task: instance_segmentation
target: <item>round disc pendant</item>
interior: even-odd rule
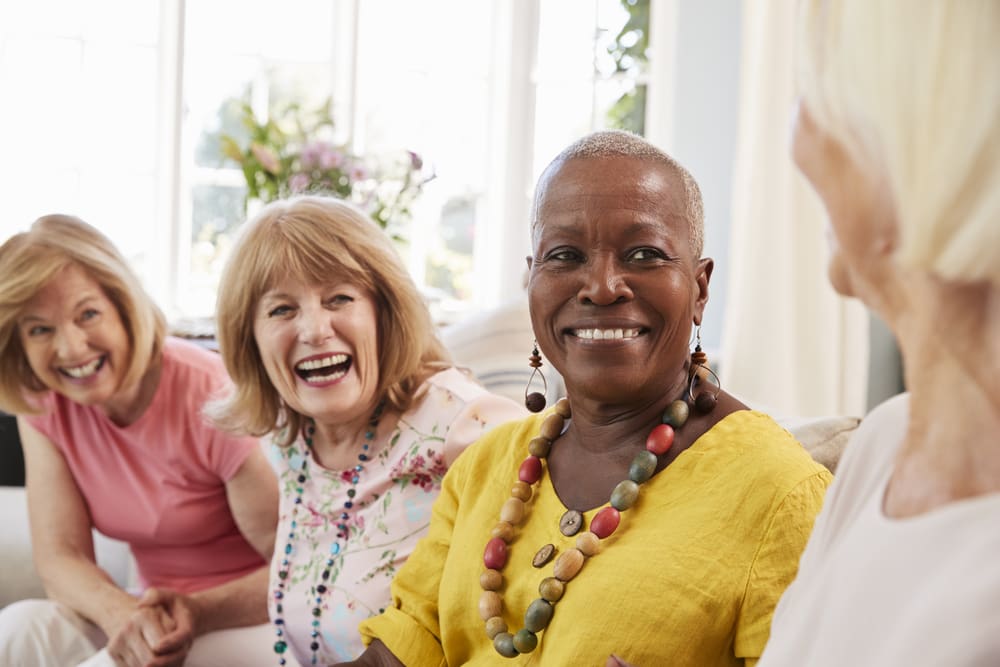
[[[537,551],[532,560],[533,567],[537,568],[541,568],[551,560],[555,552],[555,546],[552,544],[546,544]]]
[[[573,510],[567,510],[562,516],[560,520],[560,532],[565,536],[570,537],[576,535],[581,529],[583,525],[583,516],[579,511]]]

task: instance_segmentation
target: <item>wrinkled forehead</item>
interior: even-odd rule
[[[594,207],[604,207],[644,214],[649,220],[661,220],[666,225],[685,223],[685,191],[680,178],[665,165],[652,160],[627,156],[614,156],[595,158],[575,158],[551,164],[539,180],[532,213],[532,240],[536,243],[547,221],[559,220],[561,225],[573,219],[575,214]]]

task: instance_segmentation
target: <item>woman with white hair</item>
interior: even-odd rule
[[[849,446],[800,564],[799,574],[778,605],[760,667],[870,665],[1000,665],[1000,530],[1000,187],[1000,3],[990,0],[920,3],[862,0],[811,0],[802,7],[803,71],[793,146],[793,158],[825,202],[832,228],[829,278],[839,293],[859,298],[888,324],[901,346],[908,392],[884,403],[865,419]]]

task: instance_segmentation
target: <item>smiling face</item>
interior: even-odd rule
[[[324,424],[337,425],[367,417],[374,407],[379,376],[377,343],[376,304],[367,290],[345,282],[328,285],[314,285],[295,280],[287,280],[276,285],[262,296],[257,305],[254,317],[254,337],[268,377],[283,400],[291,409]]]
[[[659,162],[631,157],[598,158],[575,158],[553,166],[540,185],[530,262],[529,295],[533,327],[544,354],[563,376],[571,396],[584,396],[603,403],[625,403],[680,393],[687,380],[685,365],[692,323],[700,323],[707,296],[712,263],[693,256],[688,222],[678,213],[684,209],[683,189],[676,176]]]
[[[129,338],[118,311],[99,284],[77,265],[70,265],[61,271],[29,302],[18,322],[19,337],[32,371],[45,386],[80,404],[110,408],[122,383],[130,354]]]

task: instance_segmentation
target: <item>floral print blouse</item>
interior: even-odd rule
[[[279,526],[271,565],[269,607],[271,619],[283,618],[282,636],[301,665],[312,665],[311,643],[317,642],[317,664],[327,664],[356,658],[364,649],[357,627],[360,621],[381,612],[390,601],[390,581],[428,528],[432,505],[440,490],[443,476],[457,456],[488,429],[527,414],[524,408],[505,398],[491,394],[459,370],[452,368],[433,375],[420,389],[416,402],[401,417],[387,440],[376,437],[371,446],[371,458],[359,476],[352,508],[348,513],[346,541],[337,538],[337,528],[355,470],[326,470],[314,460],[301,437],[287,447],[272,446],[272,458],[278,470],[281,493]],[[314,619],[318,586],[328,559],[332,560],[325,593],[319,594],[321,615]],[[280,571],[288,569],[280,599],[276,598]]]

